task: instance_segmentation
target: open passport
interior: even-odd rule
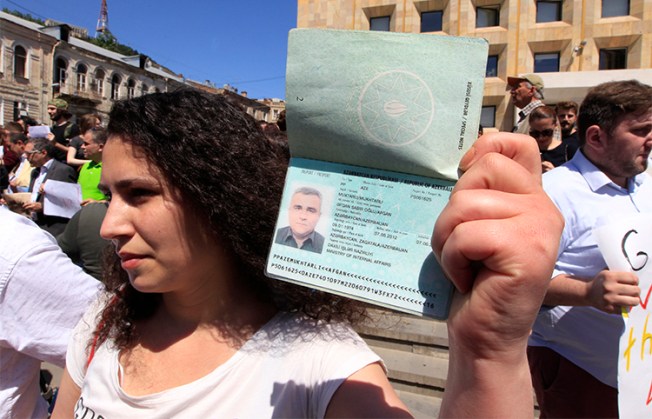
[[[446,319],[454,286],[443,275],[432,253],[430,239],[436,219],[448,200],[456,179],[458,161],[478,136],[488,45],[484,39],[419,34],[313,29],[294,29],[289,34],[286,84],[287,126],[291,157],[274,238],[267,262],[266,272],[268,276],[413,314]]]

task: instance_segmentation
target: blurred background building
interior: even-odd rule
[[[427,33],[436,36],[454,35],[485,38],[490,42],[481,123],[486,127],[509,131],[514,125],[515,112],[506,89],[506,77],[526,73],[536,73],[544,79],[545,104],[554,104],[563,100],[574,100],[580,103],[589,87],[606,81],[635,78],[652,85],[652,1],[645,0],[354,0],[298,0],[298,27],[392,31],[396,32]]]

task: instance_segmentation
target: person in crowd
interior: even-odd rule
[[[222,98],[199,92],[180,92],[150,95],[117,103],[111,113],[110,134],[104,153],[103,185],[113,195],[101,233],[116,246],[118,262],[107,274],[109,293],[81,320],[72,339],[54,417],[143,413],[255,417],[403,417],[409,414],[390,386],[378,359],[342,320],[355,318],[360,306],[346,299],[264,277],[263,270],[280,198],[287,159],[275,143],[266,141],[256,126]],[[460,164],[465,172],[435,228],[433,246],[440,263],[461,292],[454,300],[449,325],[452,354],[442,416],[481,415],[533,415],[525,348],[526,340],[550,276],[563,221],[540,187],[539,155],[534,144],[508,133],[480,138]],[[510,307],[509,322],[504,317],[504,304]],[[504,376],[500,386],[489,384]],[[486,196],[478,207],[479,195]]]
[[[19,125],[10,121],[10,123],[6,124],[0,132],[1,137],[0,140],[0,145],[3,151],[2,153],[1,160],[2,165],[6,168],[7,173],[8,173],[15,169],[20,162],[20,156],[13,151],[10,143],[9,142],[10,135],[16,133],[23,133]]]
[[[618,417],[618,384],[617,380],[619,340],[624,325],[620,309],[639,305],[640,291],[636,273],[608,270],[591,229],[640,213],[652,213],[652,179],[645,173],[652,145],[652,87],[633,80],[603,83],[590,90],[581,105],[577,124],[581,148],[570,161],[543,176],[543,187],[564,216],[565,224],[559,247],[559,254],[542,309],[534,325],[528,349],[533,382],[542,417]]]
[[[2,159],[0,159],[0,192],[6,190],[9,186],[9,172],[2,161]]]
[[[108,198],[98,187],[100,181],[102,169],[102,152],[107,139],[107,134],[105,129],[101,128],[91,128],[82,135],[83,143],[82,148],[84,153],[84,157],[90,160],[82,166],[79,173],[78,182],[81,186],[82,200],[82,206],[90,202],[99,201],[104,201]]]
[[[7,188],[9,183],[9,176],[8,178],[9,171],[6,167],[4,161],[4,156],[5,150],[10,151],[8,143],[8,138],[9,134],[7,130],[5,130],[4,126],[0,126],[0,192]]]
[[[108,202],[93,202],[85,205],[73,216],[67,224],[64,231],[57,237],[57,241],[63,252],[76,264],[81,267],[84,271],[98,280],[102,280],[103,269],[102,262],[104,253],[109,243],[109,242],[101,237],[100,232],[100,228],[107,211]]]
[[[61,162],[66,162],[69,142],[71,138],[79,135],[79,129],[77,125],[71,121],[72,115],[68,110],[68,103],[63,99],[57,98],[49,101],[47,107],[47,111],[53,123],[51,127],[51,133],[49,138],[55,148],[52,154],[53,158]]]
[[[283,227],[277,231],[275,242],[284,245],[321,254],[325,238],[314,229],[319,221],[321,215],[322,197],[321,193],[315,188],[303,186],[294,191],[288,209],[289,226]]]
[[[25,150],[28,140],[27,136],[22,133],[15,133],[10,135],[8,143],[11,150],[20,157],[19,163],[9,174],[9,186],[13,192],[28,192],[33,168],[27,158]]]
[[[555,134],[559,129],[556,114],[554,110],[547,106],[540,106],[533,110],[528,117],[530,128],[529,135],[535,139],[541,153],[542,171],[544,173],[564,163],[570,159],[570,155],[567,145],[562,143]]]
[[[561,141],[568,146],[569,154],[571,158],[572,158],[579,147],[579,142],[576,125],[579,106],[575,101],[564,101],[556,104],[555,110],[561,129]]]
[[[101,127],[101,123],[102,121],[100,116],[96,114],[85,114],[78,118],[78,124],[80,132],[80,135],[74,137],[70,140],[70,144],[67,153],[67,157],[66,161],[68,165],[75,167],[80,167],[84,164],[91,161],[84,157],[84,151],[82,150],[83,140],[83,136],[89,129]]]
[[[527,134],[529,133],[529,123],[528,116],[536,108],[544,105],[542,101],[544,98],[543,94],[544,84],[542,78],[535,74],[525,74],[513,77],[508,77],[508,84],[513,104],[520,109],[518,116],[519,116],[517,125],[513,128],[512,132]]]
[[[286,111],[285,109],[280,112],[278,119],[276,123],[278,127],[281,132],[286,132],[287,130]]]
[[[69,220],[67,218],[44,214],[43,210],[44,196],[45,195],[43,187],[45,182],[49,180],[55,180],[70,183],[76,183],[77,179],[77,172],[69,166],[52,158],[55,149],[49,140],[42,138],[35,138],[28,143],[25,151],[28,157],[29,162],[34,168],[31,174],[30,186],[28,192],[32,192],[32,197],[31,202],[24,204],[24,210],[32,212],[35,220],[36,224],[50,233],[55,237],[62,232]]]
[[[0,418],[27,418],[44,419],[48,417],[48,406],[40,391],[39,381],[41,362],[45,361],[63,368],[68,340],[74,327],[100,290],[99,283],[76,266],[61,251],[52,237],[27,218],[11,212],[0,206],[0,289]]]
[[[15,122],[19,124],[20,124],[23,129],[23,133],[27,134],[30,126],[38,126],[38,122],[34,119],[27,115],[21,115]]]

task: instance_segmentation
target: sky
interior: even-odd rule
[[[242,91],[247,91],[250,98],[285,98],[285,70],[288,31],[296,26],[297,16],[297,0],[292,0],[107,0],[109,29],[120,43],[127,45],[186,78],[201,82],[208,80],[220,88],[227,83]],[[28,14],[44,20],[48,18],[86,28],[90,36],[94,36],[101,6],[101,0],[0,0],[2,7]]]

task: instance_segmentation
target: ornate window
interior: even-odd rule
[[[115,73],[111,79],[111,90],[110,99],[115,100],[119,100],[120,98],[120,91],[121,77]]]
[[[19,45],[14,46],[14,78],[27,78],[27,52],[24,47]]]
[[[81,92],[86,91],[87,83],[87,70],[88,72],[86,65],[79,63],[81,64],[78,64],[76,69],[77,85],[77,90]]]

